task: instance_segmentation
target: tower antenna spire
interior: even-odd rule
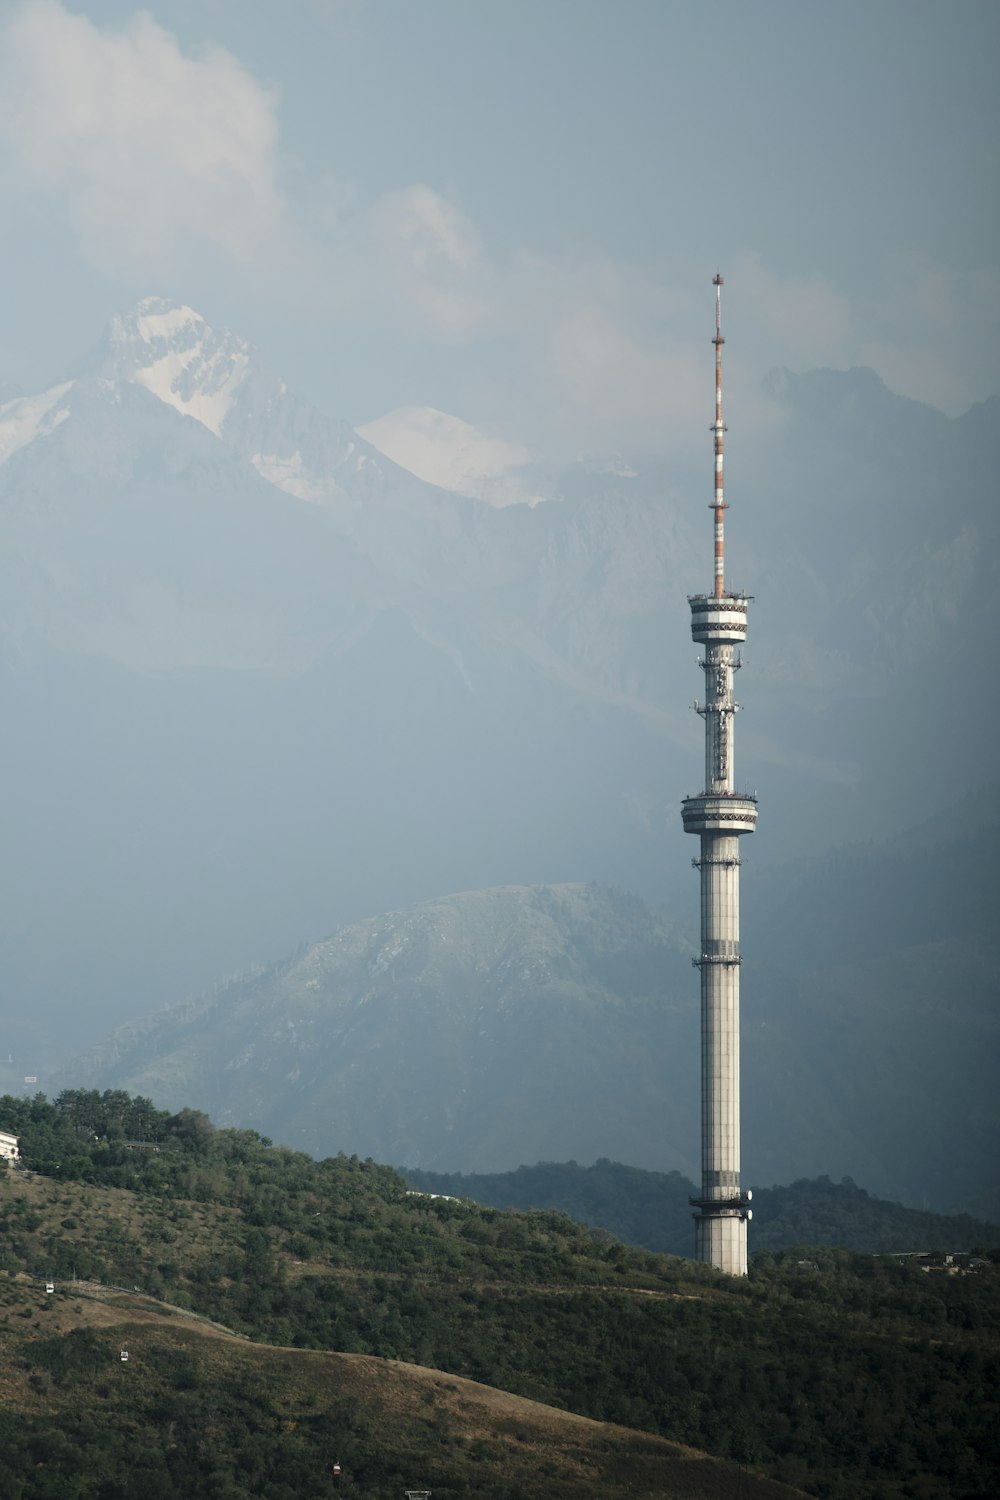
[[[725,594],[724,572],[724,513],[727,506],[724,497],[724,436],[726,429],[723,419],[722,394],[722,348],[725,341],[721,331],[721,289],[724,283],[723,277],[717,273],[713,283],[716,290],[716,331],[713,341],[716,352],[716,398],[715,421],[713,425],[715,465],[715,496],[711,507],[714,513],[714,596],[721,599]]]

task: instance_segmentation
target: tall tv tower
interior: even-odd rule
[[[755,830],[757,812],[756,796],[735,790],[733,720],[738,707],[733,697],[734,672],[742,665],[737,647],[746,637],[749,596],[725,589],[723,456],[725,427],[722,411],[721,275],[716,275],[716,394],[714,432],[715,473],[714,510],[714,585],[712,593],[689,596],[692,638],[704,648],[705,702],[693,705],[705,723],[705,790],[682,801],[684,831],[700,836],[700,857],[692,862],[700,872],[701,937],[699,955],[694,961],[701,975],[701,1192],[695,1200],[696,1258],[736,1276],[747,1273],[747,1227],[751,1194],[740,1190],[739,983],[739,898],[740,836]]]

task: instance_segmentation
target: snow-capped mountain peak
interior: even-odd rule
[[[327,505],[342,505],[344,492],[339,471],[357,440],[346,424],[329,421],[290,391],[286,383],[268,369],[254,348],[226,327],[214,327],[192,307],[150,295],[111,320],[98,362],[98,374],[141,387],[176,411],[197,421],[246,461],[269,483],[300,500]]]
[[[35,395],[19,397],[0,406],[0,464],[39,437],[46,437],[70,414],[63,400],[72,388],[73,381],[57,385],[46,391]]]
[[[109,411],[122,403],[129,388],[147,393],[169,411],[194,420],[270,485],[299,500],[334,510],[345,524],[368,502],[391,503],[413,517],[425,507],[451,503],[428,491],[427,484],[493,505],[532,504],[545,497],[529,451],[514,442],[485,434],[459,419],[427,408],[407,408],[371,425],[376,441],[313,408],[267,367],[254,347],[225,327],[215,327],[189,305],[149,295],[110,320],[103,340],[79,378],[33,397],[19,397],[0,406],[0,465],[12,454],[46,436],[76,410],[85,411],[90,425],[95,411]]]
[[[164,403],[201,423],[218,437],[251,364],[251,348],[228,329],[213,329],[198,312],[186,306],[155,297],[143,298],[131,312],[113,317],[106,341],[107,362],[115,376],[144,387]]]
[[[529,449],[518,443],[483,432],[458,417],[430,407],[406,406],[390,412],[357,429],[361,436],[400,467],[445,490],[474,497],[498,507],[514,504],[534,505],[547,496],[537,490],[529,469],[534,457]]]

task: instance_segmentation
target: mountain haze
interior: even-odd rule
[[[659,901],[682,892],[675,916],[691,922],[696,904],[676,808],[701,777],[700,724],[685,706],[699,687],[684,598],[709,576],[710,455],[704,432],[668,464],[662,455],[594,455],[531,484],[536,504],[497,505],[427,483],[293,391],[246,341],[182,304],[149,297],[114,319],[101,346],[63,381],[0,407],[0,682],[7,726],[0,757],[8,798],[0,875],[0,980],[11,1004],[0,1052],[11,1081],[42,1074],[117,1025],[364,917],[464,889],[606,881]],[[730,410],[729,575],[756,595],[740,693],[739,776],[762,797],[752,869],[908,827],[988,779],[993,706],[968,643],[961,600],[975,597],[977,628],[988,633],[997,614],[995,509],[988,501],[998,442],[989,404],[955,421],[890,393],[870,370],[776,376],[757,404],[770,415],[755,425]],[[521,455],[525,445],[479,433],[477,453]],[[955,734],[948,705],[961,703],[963,734]],[[449,443],[465,429],[445,413]]]

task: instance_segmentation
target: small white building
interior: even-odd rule
[[[19,1158],[19,1145],[17,1136],[4,1131],[0,1131],[0,1159],[16,1162]]]

